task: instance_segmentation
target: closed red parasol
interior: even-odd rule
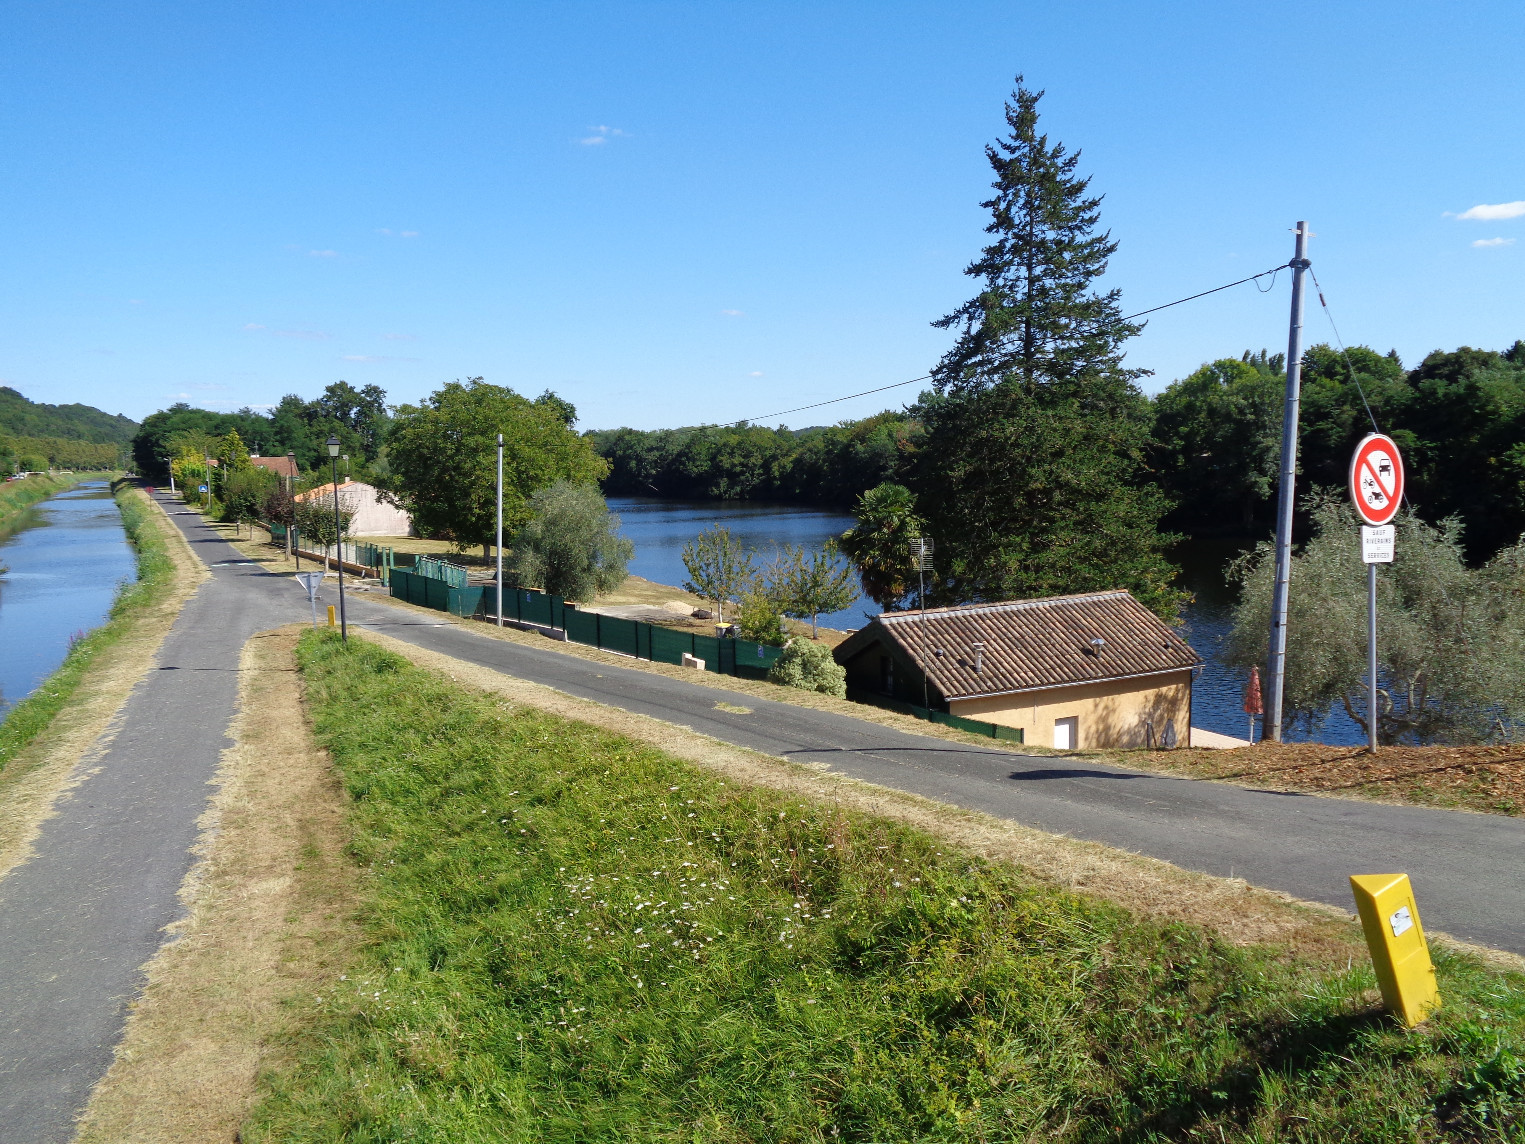
[[[1257,665],[1252,670],[1245,691],[1243,709],[1249,716],[1250,740],[1254,742],[1254,717],[1264,713],[1259,670]]]

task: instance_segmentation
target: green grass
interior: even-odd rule
[[[154,510],[128,494],[124,482],[117,482],[115,499],[121,513],[126,534],[136,553],[138,579],[119,588],[107,622],[72,642],[61,665],[31,695],[14,707],[0,724],[0,771],[52,724],[53,719],[74,699],[86,671],[124,636],[138,613],[158,600],[173,582],[175,570],[166,545],[150,518]]]
[[[33,476],[18,481],[0,482],[0,538],[7,536],[26,521],[29,509],[40,501],[79,482],[82,478],[77,475],[62,476]]]
[[[1453,954],[1437,958],[1447,1007],[1420,1032],[1404,1032],[1372,1008],[1370,966],[1308,967],[1278,949],[1235,949],[1187,926],[1142,921],[1117,908],[1037,884],[906,827],[731,783],[636,742],[467,690],[367,643],[310,632],[298,649],[312,717],[352,796],[352,855],[364,867],[362,924],[368,940],[351,970],[295,1004],[291,1061],[266,1077],[243,1141],[542,1141],[1311,1140],[1518,1139],[1525,1130],[1525,983]]]

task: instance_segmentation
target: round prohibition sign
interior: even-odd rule
[[[1370,434],[1361,441],[1353,455],[1349,478],[1349,490],[1356,512],[1367,525],[1376,526],[1388,524],[1396,514],[1403,496],[1404,475],[1400,452],[1391,438],[1383,434]]]

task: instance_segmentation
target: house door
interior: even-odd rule
[[[1069,717],[1056,720],[1054,725],[1053,746],[1057,749],[1076,749],[1078,745],[1078,717]]]

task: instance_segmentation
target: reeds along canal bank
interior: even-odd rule
[[[8,482],[0,493],[0,511],[10,508],[9,516],[0,516],[0,532],[13,529],[0,543],[0,565],[8,568],[0,582],[0,720],[40,686],[63,662],[72,643],[108,620],[120,585],[137,580],[137,563],[108,479],[85,480],[59,492],[57,477],[52,494],[33,503],[12,504],[3,498],[23,482]]]

